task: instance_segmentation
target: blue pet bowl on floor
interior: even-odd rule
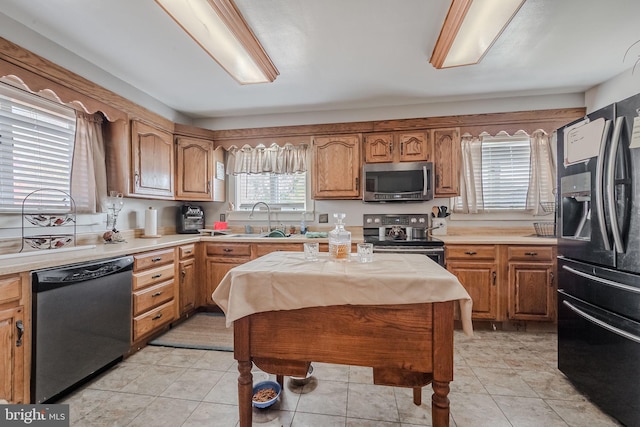
[[[256,394],[259,390],[270,388],[275,390],[276,396],[270,400],[266,401],[259,402],[252,399],[253,406],[259,408],[266,408],[274,404],[280,395],[281,391],[281,386],[277,382],[273,381],[263,381],[258,383],[253,386],[253,394],[252,396]]]

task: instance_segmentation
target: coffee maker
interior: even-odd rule
[[[199,233],[199,230],[204,228],[205,221],[204,212],[200,206],[195,206],[188,204],[184,204],[178,208],[176,227],[177,234],[195,234]]]

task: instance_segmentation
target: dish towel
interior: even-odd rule
[[[324,238],[328,237],[328,233],[326,232],[313,232],[308,231],[304,234],[308,238]]]

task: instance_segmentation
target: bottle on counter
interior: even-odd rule
[[[329,250],[330,258],[337,261],[350,261],[351,245],[351,232],[346,230],[343,221],[346,216],[346,213],[334,213],[333,216],[336,220],[335,228],[328,233],[329,243]]]
[[[305,213],[303,212],[301,217],[300,228],[300,234],[302,235],[306,234],[307,229],[306,226],[304,217]]]

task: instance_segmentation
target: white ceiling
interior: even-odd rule
[[[444,0],[235,0],[238,7],[280,72],[274,84],[240,86],[213,61],[151,0],[0,0],[1,12],[112,75],[149,95],[172,109],[192,118],[235,116],[410,105],[455,99],[479,99],[503,96],[582,92],[631,68],[640,55],[640,43],[623,59],[628,48],[640,38],[640,0],[527,0],[518,14],[479,65],[437,71],[428,62],[450,3]],[[75,72],[73,59],[66,64],[55,61]],[[19,35],[4,37],[20,45]]]

